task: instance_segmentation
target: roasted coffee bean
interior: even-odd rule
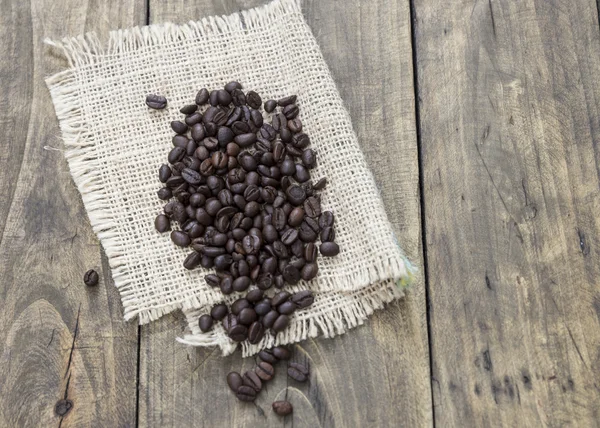
[[[294,285],[298,283],[301,277],[300,272],[295,266],[288,264],[284,269],[282,273],[283,277],[284,280],[288,283],[292,285]]]
[[[321,214],[321,206],[320,202],[316,197],[312,196],[311,196],[304,201],[304,210],[307,216],[313,218],[319,217]]]
[[[296,166],[293,160],[292,160],[288,158],[284,160],[281,164],[280,169],[280,173],[285,176],[290,176],[295,174],[296,172]]]
[[[262,290],[258,289],[254,289],[250,291],[247,294],[245,299],[252,303],[258,302],[262,299],[264,294]]]
[[[231,206],[233,203],[233,196],[230,190],[228,189],[222,189],[218,194],[218,198],[221,203],[224,207]],[[227,212],[227,214],[223,213],[220,215],[233,215],[234,212],[232,213]]]
[[[181,173],[181,175],[186,182],[193,185],[197,185],[201,183],[202,179],[200,173],[188,168],[184,168]]]
[[[236,314],[228,313],[222,322],[223,328],[227,331],[228,331],[235,326],[239,324]]]
[[[299,118],[295,118],[293,119],[288,121],[288,128],[291,132],[296,133],[298,133],[302,131],[302,123],[300,119]]]
[[[225,126],[229,129],[234,122],[239,121],[242,116],[242,111],[240,107],[235,107],[229,112]]]
[[[301,187],[297,185],[290,185],[286,191],[286,195],[289,202],[297,206],[302,204],[306,198],[306,194],[305,190]]]
[[[310,227],[306,221],[304,222],[303,222],[299,229],[299,237],[302,241],[307,243],[310,242],[314,242],[317,238],[317,232],[316,232]]]
[[[259,94],[254,91],[249,91],[246,95],[246,103],[251,107],[255,109],[259,109],[260,108],[262,104],[262,100]]]
[[[274,308],[278,306],[282,303],[288,300],[291,296],[290,292],[285,291],[281,291],[273,296],[271,300],[271,304]]]
[[[290,301],[288,301],[283,303],[277,307],[277,311],[281,314],[288,315],[292,314],[297,308],[295,304]]]
[[[234,133],[236,135],[240,135],[251,132],[250,126],[247,123],[240,121],[236,121],[231,125],[231,129]]]
[[[249,307],[248,307],[241,310],[238,317],[240,323],[245,325],[249,325],[256,321],[257,317],[257,315],[255,311]]]
[[[202,256],[202,255],[194,251],[188,255],[184,261],[183,265],[186,269],[191,270],[197,267],[200,263]]]
[[[254,344],[256,344],[260,342],[264,336],[264,327],[261,322],[257,321],[254,321],[250,326],[248,332],[248,339],[249,343]]]
[[[180,113],[185,114],[183,115],[188,115],[192,114],[196,112],[198,108],[198,105],[194,104],[189,104],[191,105],[186,105],[180,109]]]
[[[216,106],[219,104],[218,101],[218,90],[212,90],[210,93],[209,97],[209,101],[212,106]]]
[[[228,91],[224,89],[217,91],[217,100],[220,105],[227,107],[232,101],[232,97]]]
[[[249,147],[255,143],[256,141],[256,135],[253,133],[244,133],[246,134],[242,134],[235,136],[234,141],[238,145],[243,148]]]
[[[213,163],[211,158],[208,158],[203,161],[202,162],[199,169],[200,174],[207,177],[213,174],[215,170]]]
[[[320,229],[319,224],[318,226],[318,221],[314,218],[309,217],[305,217],[304,222],[316,233],[318,233]]]
[[[264,299],[259,302],[255,304],[254,309],[257,314],[261,316],[265,315],[269,312],[271,311],[270,300],[268,299]]]
[[[314,190],[321,190],[325,188],[327,184],[327,179],[323,177],[323,178],[320,179],[312,186]]]
[[[166,183],[169,178],[170,178],[172,173],[171,169],[168,165],[164,164],[159,168],[159,178],[160,182],[165,183]]]
[[[330,211],[324,211],[320,216],[318,221],[320,229],[321,228],[332,227],[334,223],[334,214]]]
[[[208,286],[215,287],[219,286],[221,281],[217,275],[213,274],[209,274],[204,277],[204,278]]]
[[[299,164],[295,164],[295,173],[293,176],[296,181],[300,183],[304,183],[310,179],[310,174],[309,172],[303,165]]]
[[[246,104],[246,96],[242,90],[238,88],[232,91],[232,100],[234,105],[237,106],[241,106],[245,104]]]
[[[236,89],[241,89],[242,87],[242,86],[239,82],[235,81],[231,81],[225,85],[224,89],[229,92],[232,92]]]
[[[172,164],[173,164],[182,160],[186,153],[186,152],[185,148],[181,147],[174,147],[170,152],[168,156],[168,161]],[[186,140],[186,145],[187,143],[187,138]]]
[[[227,277],[222,279],[219,285],[221,292],[226,295],[233,293],[233,280],[231,277]]]
[[[204,126],[206,137],[206,138],[210,137],[214,137],[217,135],[218,129],[219,128],[217,124],[213,122],[209,122],[204,125]],[[205,141],[206,139],[201,142],[210,150],[214,150],[217,146],[218,142],[216,139]]]
[[[187,209],[188,208],[187,206],[189,203],[190,194],[184,190],[183,190],[176,192],[176,196],[179,202],[180,202],[186,206],[186,212],[188,212]],[[188,215],[189,217],[189,212]]]
[[[286,151],[289,156],[293,158],[301,156],[302,152],[302,150],[293,146],[294,145],[289,145],[286,147]]]
[[[197,209],[196,210],[195,217],[198,222],[204,226],[209,226],[213,224],[213,217],[209,215],[207,211],[203,208],[201,207]]]
[[[261,391],[262,387],[262,382],[254,370],[248,370],[244,375],[242,379],[243,379],[243,385],[245,385],[253,389],[257,393]]]
[[[246,326],[239,324],[230,329],[228,332],[228,336],[234,341],[237,342],[241,342],[245,340],[246,340],[248,330]]]
[[[290,261],[289,265],[293,266],[300,271],[305,266],[306,262],[303,258],[297,258],[295,259]]]
[[[172,130],[178,134],[185,134],[188,130],[188,126],[184,123],[180,121],[173,121],[171,122],[171,126]]]
[[[291,357],[291,353],[287,347],[282,346],[278,346],[273,348],[269,351],[279,360],[289,360]]]
[[[158,198],[162,200],[168,200],[172,198],[173,195],[172,190],[166,187],[162,187],[164,188],[159,189],[157,193]]]
[[[273,217],[272,221],[274,226],[277,231],[281,231],[286,227],[287,221],[287,217],[285,212],[283,208],[276,208],[273,213]]]
[[[186,212],[186,208],[181,202],[177,201],[173,206],[172,211],[172,215],[173,219],[182,224],[188,219],[188,213]]]
[[[241,292],[242,292],[248,289],[250,285],[251,281],[249,277],[247,276],[240,276],[233,281],[233,287],[234,291]]]
[[[203,332],[207,332],[212,328],[213,324],[213,320],[211,316],[204,314],[206,315],[202,315],[199,319],[199,326],[201,331]]]
[[[258,173],[254,171],[251,171],[246,174],[245,183],[245,184],[250,185],[258,185],[260,180],[260,177]]]
[[[231,310],[234,315],[239,315],[242,309],[248,308],[251,306],[247,299],[243,298],[238,298],[231,306]]]
[[[261,190],[256,185],[252,184],[245,189],[244,194],[244,198],[249,202],[253,201],[257,201],[261,196]]]
[[[293,408],[292,404],[287,401],[276,401],[272,403],[272,406],[273,410],[277,415],[285,417],[293,412]]]
[[[290,252],[295,256],[299,258],[304,256],[303,255],[304,245],[302,241],[301,241],[297,239],[290,245]]]
[[[307,367],[302,364],[293,362],[289,364],[287,372],[289,377],[299,382],[304,382],[308,379],[309,371]]]
[[[285,259],[289,258],[289,254],[288,250],[286,246],[283,242],[279,241],[275,241],[273,244],[273,254],[280,259]]]
[[[265,361],[261,361],[255,369],[255,371],[259,378],[263,381],[267,381],[271,380],[274,376],[275,371],[273,367],[270,363]],[[259,323],[257,323],[262,330],[263,326]]]
[[[211,310],[211,316],[214,320],[219,321],[220,321],[225,318],[228,312],[228,307],[224,304],[216,304]]]
[[[316,156],[315,152],[311,149],[305,149],[302,153],[302,154],[301,158],[303,163],[306,168],[311,169],[315,167],[316,165]]]
[[[277,101],[271,99],[264,102],[264,110],[268,113],[270,113],[274,111],[277,105]]]
[[[321,244],[320,248],[320,252],[323,256],[330,257],[337,255],[339,252],[339,245],[334,242],[325,242]]]
[[[171,239],[175,245],[182,247],[187,247],[191,242],[191,241],[188,235],[183,232],[179,231],[172,231],[171,234]]]
[[[262,244],[262,240],[260,237],[248,235],[243,238],[242,242],[243,248],[246,254],[258,254]]]
[[[305,212],[303,208],[299,207],[297,207],[293,209],[292,210],[288,216],[288,224],[293,227],[296,227],[301,225],[303,220],[304,220],[304,216]],[[294,238],[290,241],[289,246],[294,241],[297,236],[297,233]]]
[[[322,230],[321,229],[320,238],[323,243],[327,242],[331,242],[335,241],[335,229],[332,227],[327,227]]]
[[[155,219],[155,227],[158,232],[163,233],[170,230],[171,228],[170,221],[168,217],[166,215],[160,214]]]
[[[282,207],[283,210],[286,216],[289,216],[293,210],[293,206],[289,203],[285,203]]]
[[[273,126],[267,123],[263,123],[262,127],[260,128],[259,133],[261,137],[268,141],[274,141],[277,135],[277,131],[273,128]]]
[[[263,117],[261,113],[257,110],[251,110],[250,113],[251,119],[254,124],[257,128],[260,128],[263,124]]]
[[[237,398],[241,401],[250,402],[254,401],[256,398],[256,391],[250,387],[243,385],[237,389],[236,394]]]
[[[304,246],[303,255],[303,256],[308,263],[311,263],[316,261],[318,254],[318,250],[316,244],[309,242]]]
[[[301,132],[294,135],[292,142],[292,144],[295,148],[299,149],[303,149],[310,145],[310,139],[307,134]]]
[[[206,148],[210,151],[214,150],[217,148],[218,144],[218,140],[215,138],[211,136],[212,137],[206,137],[202,142]]]
[[[264,260],[261,266],[261,272],[266,273],[273,274],[276,272],[277,268],[277,259],[274,257],[269,257],[265,260]]]
[[[244,209],[244,213],[247,217],[251,218],[254,217],[259,214],[260,210],[260,205],[259,203],[254,201],[250,201],[245,205]],[[257,190],[257,194],[259,193]]]
[[[278,132],[283,128],[281,125],[281,119],[282,117],[284,121],[285,119],[286,121],[285,116],[278,114],[274,114],[272,118],[272,126],[274,130]]]
[[[227,166],[228,160],[228,156],[222,152],[218,151],[214,152],[211,158],[213,165],[215,169],[219,169],[226,168]]]
[[[152,94],[146,96],[146,102],[147,106],[153,109],[164,109],[167,105],[167,99],[163,96]]]
[[[258,354],[258,357],[264,362],[268,363],[272,365],[277,363],[278,361],[277,357],[275,357],[271,349],[263,349],[265,350],[261,350]]]
[[[195,103],[198,105],[203,105],[207,103],[209,99],[209,93],[207,89],[206,88],[202,88],[197,94],[195,98]]]
[[[276,310],[272,310],[266,314],[262,319],[263,326],[266,328],[271,328],[280,315]]]
[[[276,333],[278,333],[284,330],[288,327],[289,323],[289,317],[286,315],[279,315],[272,325],[272,330]]]
[[[86,272],[85,273],[83,278],[85,286],[95,286],[97,285],[99,281],[99,276],[98,274],[95,270],[91,269]]]
[[[317,264],[313,262],[314,263],[308,263],[303,266],[301,270],[301,278],[306,281],[309,281],[313,279],[317,276],[318,272],[318,266]]]
[[[207,148],[203,146],[201,146],[197,148],[194,154],[195,157],[202,161],[207,160],[205,159],[209,158],[210,154]]]
[[[216,270],[221,271],[226,269],[231,265],[233,261],[231,256],[228,254],[222,254],[220,255],[215,257],[214,260],[214,265]]]
[[[241,167],[246,171],[255,171],[257,168],[257,163],[255,159],[250,155],[246,155],[244,156],[238,157],[238,161]],[[244,135],[248,135],[250,134],[246,134]]]
[[[297,98],[297,96],[295,95],[291,95],[282,98],[277,101],[277,104],[282,107],[285,107],[296,102]]]
[[[196,124],[200,123],[202,120],[202,114],[198,112],[192,114],[187,116],[184,120],[184,121],[188,126],[192,127]]]
[[[243,381],[242,377],[239,373],[235,372],[230,372],[227,376],[227,383],[231,390],[237,393],[238,389],[243,385]]]
[[[294,104],[289,104],[283,108],[282,112],[286,119],[291,120],[289,119],[293,119],[298,115],[299,111],[299,108]]]

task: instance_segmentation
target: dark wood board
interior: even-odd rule
[[[600,272],[599,256],[600,208],[599,176],[600,42],[597,4],[592,0],[563,2],[555,0],[488,0],[475,2],[415,0],[417,66],[429,289],[435,418],[437,426],[597,426],[600,419]]]
[[[145,22],[144,2],[132,1],[123,6],[108,5],[101,1],[49,1],[27,2],[9,0],[2,3],[0,18],[0,77],[1,102],[0,127],[0,296],[3,305],[0,317],[0,427],[45,426],[136,426],[137,325],[123,321],[120,299],[112,282],[106,260],[93,233],[62,153],[43,150],[44,146],[61,147],[58,125],[44,77],[65,67],[66,59],[51,53],[42,40],[46,37],[55,39],[94,30],[102,34],[115,25],[128,26]],[[101,273],[101,283],[95,289],[86,289],[82,279],[84,272],[93,267]],[[73,404],[61,417],[55,413],[55,403],[65,398]]]
[[[367,2],[304,1],[304,14],[317,39],[352,118],[363,149],[381,190],[387,211],[400,241],[411,258],[419,264],[421,260],[418,173],[409,7],[408,1],[380,1]],[[420,279],[405,300],[376,315],[365,325],[342,337],[304,342],[296,347],[296,358],[311,365],[313,374],[308,385],[289,381],[288,397],[295,407],[294,416],[284,419],[284,425],[297,427],[334,426],[429,426],[432,422],[432,412],[424,287]],[[239,355],[223,359],[217,351],[182,347],[173,338],[183,333],[185,323],[182,316],[168,316],[141,329],[139,426],[280,426],[283,421],[270,410],[271,402],[284,396],[288,383],[283,365],[278,368],[279,374],[261,395],[256,406],[240,404],[226,387],[225,376],[230,370],[245,370],[255,365],[252,360],[242,360]],[[152,1],[150,5],[150,23],[167,21],[182,23],[213,14],[226,14],[265,3],[261,1]]]

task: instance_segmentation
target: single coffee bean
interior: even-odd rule
[[[277,133],[273,126],[267,123],[264,123],[259,131],[260,137],[270,142],[276,139]]]
[[[295,118],[293,119],[288,121],[288,128],[291,132],[296,133],[298,133],[302,131],[302,123],[300,119],[299,118]]]
[[[278,333],[284,330],[288,327],[289,323],[289,317],[286,315],[279,315],[272,325],[272,330],[276,333]]]
[[[288,176],[293,175],[296,173],[296,166],[293,160],[289,159],[285,159],[282,163],[280,167],[280,171],[284,176]]]
[[[296,181],[300,183],[304,183],[308,181],[310,178],[310,174],[308,170],[302,165],[300,164],[296,164],[295,167],[295,172],[294,176],[293,176]]]
[[[231,312],[235,315],[239,315],[242,310],[250,307],[250,303],[244,298],[238,298],[231,306]]]
[[[95,286],[97,285],[99,281],[99,276],[98,274],[95,270],[91,269],[86,272],[85,273],[83,278],[85,286]]]
[[[213,274],[209,274],[204,277],[204,278],[207,284],[212,287],[216,287],[219,286],[220,282],[221,281],[217,275]]]
[[[219,287],[221,291],[224,295],[228,295],[233,293],[233,280],[230,276],[225,278],[221,279],[219,286]]]
[[[184,120],[184,121],[188,126],[192,127],[196,124],[200,123],[202,120],[202,114],[198,112],[192,114],[187,116]]]
[[[275,371],[272,365],[266,361],[262,361],[256,366],[255,371],[259,378],[263,381],[267,381],[271,380],[274,376]],[[262,324],[258,324],[261,328],[262,328]]]
[[[223,106],[227,107],[232,101],[232,97],[228,91],[224,89],[223,90],[219,90],[217,94],[218,103]]]
[[[305,210],[301,207],[297,207],[293,209],[292,210],[288,216],[288,224],[293,227],[296,227],[301,225],[304,218]],[[290,242],[291,245],[295,239]]]
[[[237,389],[236,394],[237,398],[241,401],[250,402],[254,401],[256,398],[256,391],[252,388],[248,386],[244,385],[242,385]]]
[[[213,320],[211,316],[204,314],[206,315],[202,315],[199,319],[199,326],[202,332],[206,332],[210,330],[211,329],[213,324]]]
[[[281,289],[284,287],[285,283],[283,276],[280,274],[273,277],[273,284],[274,284],[276,288]]]
[[[188,115],[192,114],[196,112],[198,108],[198,105],[194,104],[189,104],[191,105],[186,105],[180,109],[180,113],[185,114],[183,115]]]
[[[297,96],[295,95],[291,95],[282,98],[277,101],[277,104],[282,107],[285,107],[296,102],[297,98]]]
[[[258,109],[260,108],[262,104],[262,100],[258,93],[254,91],[249,91],[246,95],[246,102],[251,108]]]
[[[256,135],[253,133],[244,133],[246,134],[242,134],[235,136],[234,141],[237,144],[241,147],[244,148],[248,147],[252,145],[256,142]]]
[[[185,148],[181,147],[174,147],[170,152],[168,156],[168,161],[172,164],[173,164],[182,160],[186,153],[186,152]],[[186,143],[187,145],[187,141],[186,139]]]
[[[314,263],[308,263],[303,266],[301,270],[301,278],[306,281],[309,281],[313,279],[317,276],[318,272],[318,266],[317,264],[313,262]]]
[[[221,254],[223,255],[219,255],[214,258],[214,266],[217,271],[222,271],[229,268],[228,267],[232,264],[232,257],[228,254]]]
[[[175,245],[182,247],[187,247],[191,242],[191,241],[188,235],[183,232],[179,231],[172,231],[171,234],[171,239]]]
[[[280,315],[276,310],[272,310],[269,312],[263,317],[262,322],[265,328],[271,328]]]
[[[250,370],[245,373],[244,372],[243,381],[243,385],[245,385],[253,389],[257,393],[261,391],[262,387],[262,382],[254,370]]]
[[[247,327],[243,325],[239,324],[230,329],[228,332],[228,336],[234,341],[237,342],[241,342],[245,340],[246,340],[248,331]]]
[[[272,365],[273,364],[277,364],[278,360],[270,349],[267,349],[263,350],[258,353],[258,357],[263,361]]]
[[[320,235],[321,240],[323,243],[327,242],[331,242],[335,241],[335,229],[332,227],[327,227],[323,229],[322,228]]]
[[[318,221],[314,218],[309,217],[305,217],[304,222],[316,233],[318,233],[320,229],[318,223]]]
[[[284,243],[280,241],[277,241],[273,243],[273,251],[274,255],[280,259],[285,259],[289,258],[289,253],[287,247]]]
[[[286,128],[281,128],[279,132],[280,132],[280,137],[282,142],[287,144],[292,142],[293,136],[291,131]]]
[[[327,179],[324,177],[320,179],[312,186],[313,190],[321,190],[325,188],[327,184]]]
[[[248,289],[251,283],[250,277],[246,276],[240,276],[233,281],[233,287],[234,291],[241,292],[242,292]]]
[[[171,122],[171,126],[172,130],[178,134],[185,134],[188,130],[188,126],[184,123],[180,121],[173,121]]]
[[[273,296],[271,300],[271,304],[274,308],[278,306],[282,303],[288,300],[291,296],[292,295],[288,292],[286,291],[282,291]]]
[[[301,277],[300,272],[296,267],[290,264],[288,264],[284,269],[282,273],[284,280],[288,283],[292,285],[293,285],[297,284]]]
[[[287,315],[291,315],[297,308],[297,307],[293,302],[289,301],[283,303],[277,307],[277,311],[281,314]]]
[[[320,216],[318,222],[320,228],[323,229],[327,227],[332,227],[334,223],[334,216],[332,212],[330,211],[324,211]]]
[[[155,219],[155,227],[158,232],[163,233],[170,230],[171,228],[170,222],[169,218],[165,215],[161,214],[162,215],[158,215]]]
[[[240,121],[236,121],[231,125],[231,129],[234,133],[236,136],[248,133],[251,131],[250,127],[247,123]]]
[[[146,102],[147,106],[153,109],[164,109],[167,105],[167,99],[163,96],[152,94],[146,96]]]
[[[235,326],[239,324],[236,314],[228,313],[222,322],[223,328],[228,332]]]
[[[217,107],[215,106],[219,105],[218,100],[218,90],[211,90],[209,96],[209,102],[211,105],[212,106]]]
[[[257,128],[260,128],[263,124],[263,117],[261,113],[257,110],[251,110],[250,113],[251,119],[254,124]]]
[[[314,243],[310,242],[305,245],[304,248],[303,252],[303,256],[308,263],[311,263],[316,261],[318,255],[318,251],[317,247]]]
[[[242,86],[239,82],[235,81],[232,81],[228,83],[224,86],[225,90],[229,92],[233,92],[236,89],[241,89],[242,87]]]
[[[289,119],[293,119],[298,115],[299,111],[299,108],[294,104],[289,104],[283,108],[282,112],[286,119],[291,120]]]
[[[312,218],[320,217],[321,213],[321,206],[320,202],[316,197],[312,196],[311,196],[304,201],[304,209],[306,213],[306,215]]]
[[[262,239],[257,236],[248,235],[243,238],[242,243],[245,254],[258,254],[262,244]]]
[[[238,88],[237,88],[232,91],[232,101],[235,106],[242,106],[247,103],[246,102],[246,96],[242,90]]]
[[[252,303],[259,302],[263,297],[264,293],[262,290],[258,289],[254,289],[250,291],[247,294],[245,299]]]
[[[276,401],[271,404],[273,405],[272,406],[273,410],[277,415],[285,417],[293,412],[293,406],[287,401]]]
[[[303,149],[310,145],[310,139],[307,134],[301,132],[294,135],[292,143],[293,146],[298,149]]]
[[[186,182],[193,185],[197,185],[201,183],[202,179],[201,174],[189,168],[184,168],[182,171],[181,175]]]
[[[159,168],[159,178],[160,182],[165,183],[166,183],[169,178],[170,178],[172,173],[171,169],[168,165],[164,164]]]
[[[290,261],[289,265],[293,266],[300,271],[305,266],[306,262],[303,258],[298,258],[291,261]]]
[[[270,113],[274,111],[277,105],[277,101],[271,99],[264,102],[264,110],[268,113]]]
[[[229,128],[231,127],[231,125],[237,121],[239,121],[242,116],[242,111],[240,107],[236,107],[232,109],[229,112],[225,126]]]
[[[254,309],[256,313],[260,316],[266,315],[267,313],[271,311],[270,299],[264,299],[255,304]]]
[[[261,268],[261,272],[266,273],[274,274],[276,272],[277,268],[277,259],[274,257],[269,257],[263,261]]]
[[[311,169],[315,167],[316,165],[316,156],[315,152],[311,149],[305,149],[302,153],[302,154],[301,158],[303,163],[306,168]]]
[[[326,257],[331,257],[337,255],[339,252],[339,245],[334,242],[326,242],[322,243],[319,249],[321,254]]]
[[[254,321],[250,326],[248,332],[248,341],[252,344],[256,344],[260,342],[264,336],[264,327],[261,322],[258,321]]]
[[[227,376],[227,383],[229,387],[230,387],[232,391],[237,392],[239,388],[243,385],[243,381],[242,377],[239,373],[235,372],[230,372]]]
[[[306,194],[305,190],[301,187],[297,185],[290,185],[286,191],[287,200],[294,205],[298,206],[302,204],[306,198]]]
[[[309,373],[308,369],[305,365],[298,363],[293,362],[289,364],[287,373],[289,377],[299,382],[304,382],[308,379]]]
[[[289,360],[291,357],[291,353],[288,348],[287,348],[283,346],[278,346],[271,349],[272,354],[279,360]]]
[[[203,105],[207,103],[209,99],[209,93],[207,89],[206,88],[202,88],[197,94],[195,98],[195,103],[198,105]]]
[[[224,304],[216,304],[211,310],[211,316],[214,320],[219,321],[220,321],[225,318],[228,312],[228,307]]]
[[[257,319],[257,315],[255,311],[249,307],[248,307],[241,310],[238,317],[240,323],[248,326],[249,325],[253,323]]]
[[[188,255],[184,261],[183,265],[186,269],[191,270],[197,267],[200,263],[202,256],[202,255],[194,251]]]
[[[317,238],[317,232],[314,231],[306,221],[304,221],[300,227],[299,230],[299,237],[302,241],[307,243],[310,242],[314,242]]]
[[[286,152],[289,156],[293,158],[300,157],[302,154],[302,150],[299,148],[297,148],[292,145],[288,145],[286,148]]]

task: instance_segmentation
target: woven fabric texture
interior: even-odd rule
[[[297,93],[304,128],[318,154],[318,167],[311,172],[314,179],[327,176],[328,186],[321,194],[323,208],[336,214],[336,238],[342,252],[334,258],[319,258],[319,276],[309,284],[301,283],[296,289],[310,288],[318,295],[315,305],[294,315],[290,328],[278,336],[278,343],[287,343],[318,335],[333,336],[361,323],[374,310],[403,294],[396,284],[410,281],[412,271],[395,238],[374,181],[361,152],[348,115],[315,40],[302,15],[299,0],[276,0],[264,6],[223,17],[212,17],[180,26],[171,24],[146,26],[112,32],[107,43],[101,43],[94,34],[49,43],[62,50],[70,63],[67,69],[47,79],[64,139],[65,155],[93,227],[106,251],[115,283],[121,294],[126,319],[137,317],[144,324],[174,310],[183,310],[188,317],[191,332],[181,341],[200,346],[220,345],[225,354],[236,348],[220,329],[203,335],[196,326],[197,316],[225,298],[220,292],[207,286],[203,278],[209,272],[202,269],[188,271],[181,266],[188,251],[174,246],[167,235],[156,232],[152,222],[165,204],[155,196],[161,186],[156,172],[172,147],[170,121],[182,118],[178,108],[192,102],[199,88],[216,89],[231,80],[238,80],[248,89],[256,90],[264,100]],[[149,110],[144,102],[146,95],[152,93],[166,96],[170,103],[164,111]],[[243,346],[245,356],[275,341],[267,337],[260,345]]]

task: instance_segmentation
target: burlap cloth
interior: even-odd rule
[[[181,265],[188,251],[174,246],[167,234],[158,234],[152,222],[164,204],[155,194],[161,186],[156,173],[172,147],[170,121],[181,118],[178,108],[191,102],[200,87],[217,88],[232,80],[241,81],[245,88],[256,90],[265,100],[297,93],[304,128],[318,154],[319,166],[311,172],[314,178],[327,177],[329,186],[322,192],[322,206],[336,214],[336,240],[342,249],[338,257],[319,259],[320,273],[314,281],[297,285],[294,290],[309,288],[316,293],[315,305],[292,316],[290,327],[275,338],[269,335],[258,345],[242,344],[244,356],[250,355],[267,346],[290,343],[317,336],[332,337],[360,324],[375,310],[403,295],[402,289],[412,279],[412,269],[404,257],[386,215],[374,181],[361,152],[348,115],[315,40],[302,15],[299,0],[276,0],[264,6],[223,17],[212,17],[180,26],[169,24],[147,26],[112,32],[107,43],[100,42],[94,34],[49,43],[61,49],[68,60],[69,68],[47,79],[64,140],[65,154],[74,180],[80,192],[91,223],[107,254],[115,284],[120,291],[126,320],[138,316],[141,325],[175,310],[183,310],[188,319],[190,333],[178,340],[194,346],[220,346],[226,355],[236,348],[219,325],[210,333],[202,333],[197,326],[198,317],[225,297],[205,284],[206,269],[188,271]],[[145,96],[150,93],[163,94],[170,102],[166,110],[152,111],[144,104]]]

